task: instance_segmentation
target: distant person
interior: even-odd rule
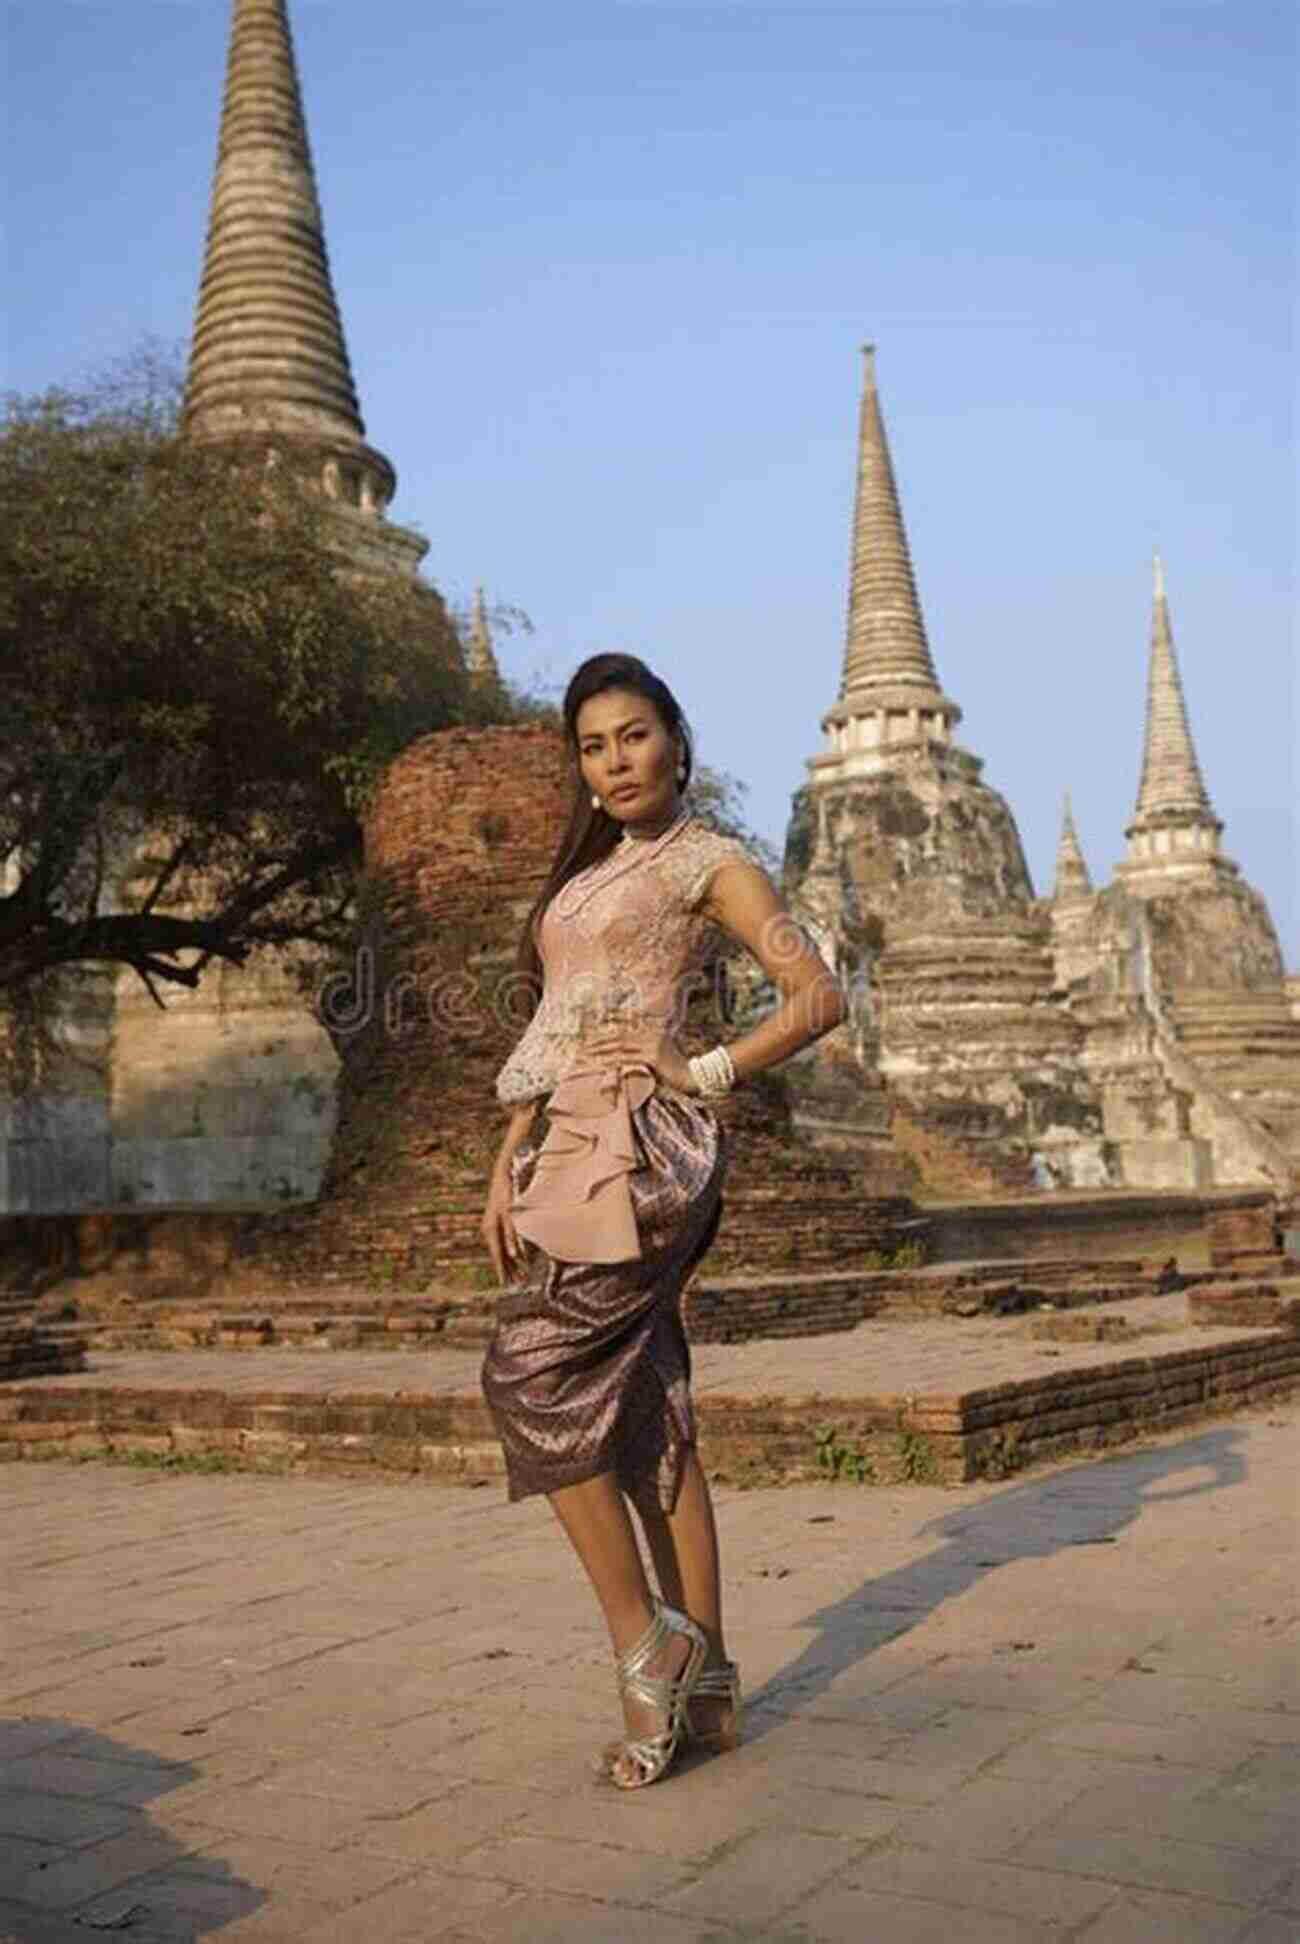
[[[636,657],[608,653],[583,662],[568,685],[563,710],[578,791],[549,875],[524,927],[519,960],[537,1008],[497,1081],[498,1098],[513,1110],[493,1171],[482,1231],[505,1294],[483,1369],[483,1388],[502,1441],[511,1500],[545,1492],[591,1581],[611,1635],[626,1736],[603,1751],[603,1772],[622,1790],[643,1788],[668,1772],[684,1736],[721,1750],[736,1743],[741,1703],[739,1672],[724,1647],[716,1528],[708,1486],[697,1456],[680,1294],[717,1232],[725,1164],[724,1137],[711,1103],[740,1080],[788,1058],[841,1020],[845,999],[824,963],[740,842],[718,835],[683,804],[693,762],[690,732],[671,690]],[[687,998],[722,931],[754,953],[783,998],[779,1008],[731,1044],[688,1059],[677,1042]],[[638,1510],[659,1588],[653,1592],[624,1497]]]

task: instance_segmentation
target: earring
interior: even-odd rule
[[[591,800],[592,807],[598,809],[601,807],[601,800],[599,796],[593,793]]]

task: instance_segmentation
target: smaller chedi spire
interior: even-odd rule
[[[468,639],[465,654],[466,667],[472,679],[479,682],[500,680],[499,666],[496,659],[483,588],[479,586],[476,590],[472,608]]]
[[[1058,844],[1053,898],[1057,902],[1091,895],[1093,888],[1090,874],[1073,819],[1070,798],[1068,792],[1064,799],[1062,828]]]
[[[1126,832],[1128,844],[1127,866],[1148,870],[1166,860],[1173,864],[1216,855],[1222,824],[1213,811],[1194,748],[1174,642],[1162,562],[1158,554],[1154,558],[1154,592],[1142,770],[1134,817]]]

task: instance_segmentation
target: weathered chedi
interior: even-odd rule
[[[39,1095],[0,1105],[0,1207],[16,1212],[177,1203],[269,1205],[311,1197],[318,1189],[334,1123],[337,1058],[302,989],[326,970],[261,953],[249,968],[211,969],[196,990],[175,993],[162,1013],[134,974],[87,976],[65,1024],[71,1055]],[[183,409],[183,436],[260,455],[265,465],[284,467],[329,507],[342,572],[412,577],[428,543],[385,517],[397,481],[390,461],[367,441],[330,268],[286,0],[235,0],[204,263]],[[442,634],[440,596],[428,587],[431,621]]]
[[[1145,903],[1151,921],[1157,980],[1164,995],[1177,1001],[1196,992],[1256,991],[1278,987],[1284,974],[1280,949],[1267,905],[1220,847],[1223,824],[1212,807],[1194,748],[1178,663],[1162,566],[1156,558],[1144,747],[1141,777],[1134,816],[1126,831],[1127,855],[1114,872],[1115,887]]]
[[[1106,1179],[1098,1104],[1079,1060],[1082,1034],[1055,988],[1048,927],[1037,907],[1012,811],[982,776],[982,761],[953,740],[961,711],[940,684],[927,637],[878,393],[873,352],[868,348],[861,404],[846,645],[839,696],[823,720],[828,746],[809,761],[809,782],[796,798],[786,844],[785,875],[793,904],[855,995],[853,1037],[865,1083],[855,1104],[824,1058],[812,1063],[799,1111],[826,1138],[869,1138],[880,1131],[880,1081],[888,1092],[893,1139],[914,1146],[919,1134],[949,1135],[967,1150],[976,1184],[1028,1185],[1034,1175],[1084,1184]]]
[[[1195,749],[1177,656],[1163,569],[1156,559],[1143,756],[1135,812],[1126,832],[1128,849],[1110,884],[1096,893],[1077,872],[1060,874],[1051,907],[1058,971],[1073,1013],[1087,1026],[1086,1064],[1107,1099],[1107,1131],[1128,1146],[1130,1167],[1143,1167],[1166,1186],[1269,1179],[1282,1188],[1300,1160],[1300,1029],[1291,1011],[1278,941],[1266,904],[1221,848],[1222,821],[1215,813]]]

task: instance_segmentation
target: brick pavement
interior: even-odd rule
[[[1054,1466],[1008,1486],[892,1490],[821,1486],[720,1495],[733,1640],[752,1696],[750,1734],[737,1754],[692,1764],[646,1793],[625,1798],[591,1781],[587,1761],[615,1716],[608,1659],[588,1595],[541,1505],[507,1506],[499,1490],[174,1475],[58,1463],[5,1466],[0,1906],[3,1944],[81,1944],[98,1928],[150,1944],[214,1937],[236,1944],[719,1944],[734,1939],[776,1944],[1212,1944],[1293,1944],[1300,1931],[1295,1808],[1300,1766],[1295,1471],[1300,1410],[1290,1402],[1093,1463]]]

